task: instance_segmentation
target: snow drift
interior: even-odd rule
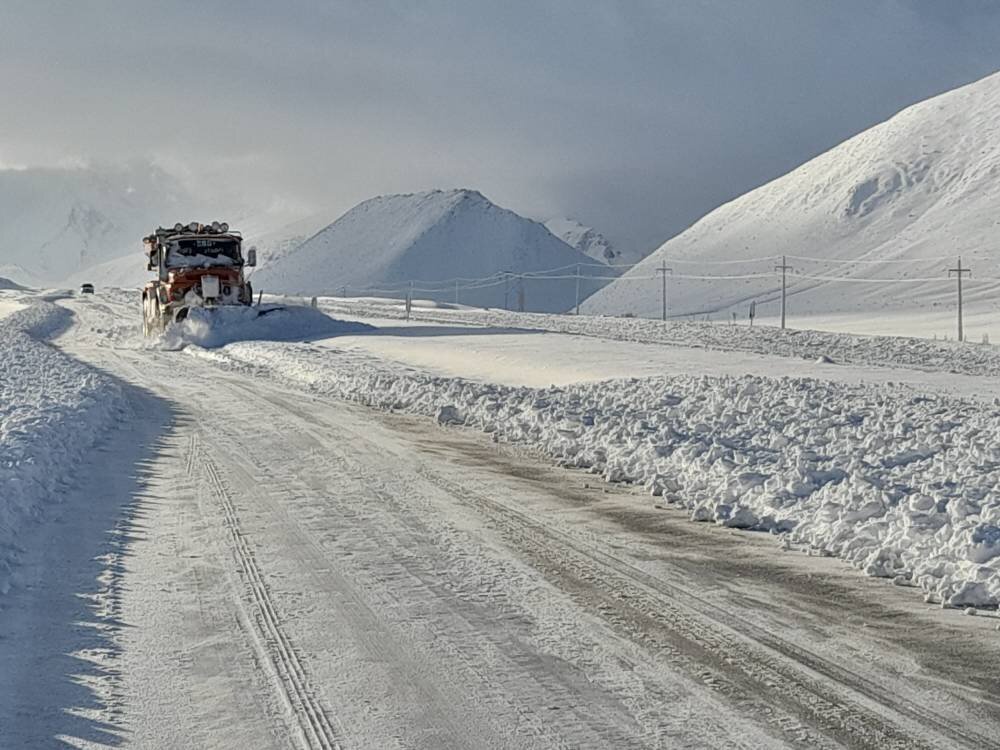
[[[660,315],[658,288],[648,278],[662,262],[673,268],[675,279],[671,284],[671,309],[676,315],[745,308],[752,299],[767,304],[760,314],[775,313],[779,279],[773,268],[782,256],[819,256],[825,261],[788,258],[796,273],[819,278],[791,277],[790,310],[798,313],[926,309],[954,303],[954,281],[947,281],[946,269],[954,266],[956,255],[975,270],[966,287],[968,307],[994,305],[1000,280],[1000,260],[994,251],[999,222],[996,210],[1000,197],[1000,73],[910,107],[893,118],[841,144],[790,173],[715,210],[686,231],[667,242],[627,275],[586,300],[586,312],[618,314],[630,312],[650,318]],[[935,279],[928,282],[863,283],[832,282],[830,276],[869,279]],[[686,277],[701,274],[764,277],[706,281]],[[779,256],[758,262],[747,260],[763,256]]]
[[[112,424],[121,419],[125,407],[124,397],[117,383],[96,370],[64,355],[43,341],[67,325],[72,313],[47,302],[37,301],[0,321],[0,595],[9,590],[18,553],[17,540],[21,529],[49,503],[56,501],[83,456]]]
[[[499,273],[522,274],[562,267],[573,269],[577,263],[592,264],[592,259],[553,236],[545,227],[493,204],[479,193],[465,189],[379,197],[364,202],[293,249],[285,248],[269,257],[254,277],[255,287],[269,292],[307,295],[330,294],[365,295],[378,288],[402,297],[410,281],[416,281],[416,293],[423,298],[454,302],[455,279],[459,279],[459,302],[473,306],[518,307],[518,280],[501,281]],[[524,279],[524,309],[555,312],[567,310],[575,304],[575,281],[571,279],[550,280]]]

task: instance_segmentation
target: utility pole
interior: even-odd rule
[[[454,301],[457,306],[459,303],[459,281],[456,280],[455,284]]]
[[[957,316],[958,334],[958,342],[964,341],[963,320],[963,294],[962,283],[963,275],[967,273],[971,279],[971,269],[966,268],[962,269],[961,258],[959,255],[957,262],[957,268],[952,269],[948,269],[948,275],[950,279],[953,273],[957,279],[958,312]]]
[[[502,271],[501,274],[504,280],[504,309],[509,311],[509,291],[510,275],[507,271]]]
[[[519,274],[518,277],[518,308],[519,312],[525,312],[525,299],[524,276]]]
[[[413,290],[413,281],[410,281],[408,287],[405,304],[405,315],[407,322],[410,318],[411,310],[412,306]]]
[[[781,270],[781,330],[786,328],[786,272],[793,270],[792,266],[787,265],[786,260],[786,256],[782,255],[782,264],[774,267],[776,271]]]
[[[662,306],[661,319],[666,322],[667,319],[668,304],[667,281],[667,274],[673,272],[673,269],[667,267],[664,260],[661,264],[660,268],[656,269],[659,274],[660,272],[662,279]]]
[[[576,266],[576,276],[575,299],[575,314],[578,316],[580,313],[580,286],[581,282],[580,277],[580,265],[579,262]]]

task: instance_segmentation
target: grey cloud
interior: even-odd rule
[[[0,92],[5,102],[0,139],[0,162],[33,163],[80,157],[109,159],[151,156],[176,165],[208,194],[222,191],[254,201],[286,200],[315,208],[343,209],[375,193],[452,186],[474,186],[501,203],[530,214],[564,213],[591,222],[626,245],[654,246],[720,203],[778,175],[911,103],[1000,68],[1000,10],[982,1],[858,0],[807,2],[788,0],[581,3],[574,0],[496,3],[428,2],[157,2],[43,3],[8,0],[0,12]]]

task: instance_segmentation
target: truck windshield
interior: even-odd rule
[[[169,245],[168,266],[217,265],[236,265],[240,260],[240,247],[238,241],[230,238],[181,238],[171,241]]]

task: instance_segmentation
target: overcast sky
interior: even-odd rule
[[[1000,1],[983,0],[591,0],[352,2],[321,1],[1,0],[0,10],[0,165],[33,166],[152,157],[209,195],[239,194],[259,205],[275,203],[294,211],[343,210],[374,194],[454,187],[475,187],[498,203],[535,217],[569,214],[597,227],[622,244],[649,249],[721,203],[767,181],[912,103],[1000,69]]]

